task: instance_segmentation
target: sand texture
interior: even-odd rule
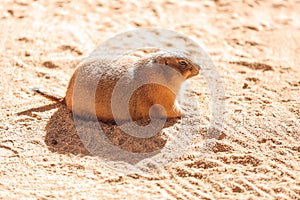
[[[5,0],[0,3],[0,162],[0,199],[300,199],[300,1],[240,1],[234,2],[225,0],[207,1],[177,1],[173,0],[141,1],[63,1]],[[137,139],[131,136],[124,136],[115,125],[100,123],[108,139],[122,151],[134,153],[121,155],[108,148],[101,138],[91,139],[96,122],[74,122],[71,114],[64,105],[35,94],[29,88],[37,86],[58,94],[64,96],[70,78],[77,64],[90,54],[100,43],[119,33],[144,27],[158,27],[176,31],[191,37],[206,50],[213,61],[222,79],[225,92],[226,109],[224,126],[212,151],[203,156],[203,148],[200,144],[206,136],[211,115],[211,95],[206,83],[201,75],[192,78],[190,82],[197,100],[201,108],[201,113],[196,118],[196,125],[190,130],[180,129],[182,121],[169,121],[165,128],[157,135],[149,139]],[[177,157],[161,169],[143,174],[124,174],[107,166],[101,159],[118,160],[122,159],[134,164],[154,155],[168,144],[168,138],[175,134],[183,135],[190,133],[194,136],[193,140],[189,147]],[[83,128],[86,134],[76,134]],[[184,105],[188,109],[193,110],[192,105]],[[83,144],[90,140],[88,148]],[[177,150],[170,148],[169,153]]]

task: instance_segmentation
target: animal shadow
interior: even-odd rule
[[[52,152],[56,152],[62,154],[70,154],[85,156],[96,156],[104,160],[113,161],[123,161],[132,164],[136,163],[146,158],[150,158],[158,154],[165,145],[167,141],[167,137],[164,133],[163,129],[169,127],[175,124],[179,119],[170,119],[166,121],[164,128],[154,136],[149,138],[138,138],[125,133],[115,124],[109,124],[97,121],[89,121],[75,117],[75,119],[71,112],[67,110],[65,106],[61,105],[57,111],[52,115],[46,126],[46,132],[45,143]]]

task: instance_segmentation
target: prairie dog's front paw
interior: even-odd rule
[[[173,107],[174,117],[183,117],[184,115],[182,110],[177,100],[176,100]]]

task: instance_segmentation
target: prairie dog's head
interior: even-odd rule
[[[194,63],[189,59],[184,56],[180,55],[181,54],[166,52],[168,53],[163,53],[156,55],[154,60],[153,62],[158,64],[167,66],[172,68],[179,72],[184,78],[185,79],[186,79],[190,78],[199,74],[200,67],[199,65]]]

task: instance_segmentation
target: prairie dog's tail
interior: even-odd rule
[[[41,89],[43,88],[34,87],[29,89],[32,90],[32,91],[45,97],[48,99],[49,99],[53,101],[60,102],[64,102],[64,97],[62,97],[53,93],[49,93],[48,91]]]

